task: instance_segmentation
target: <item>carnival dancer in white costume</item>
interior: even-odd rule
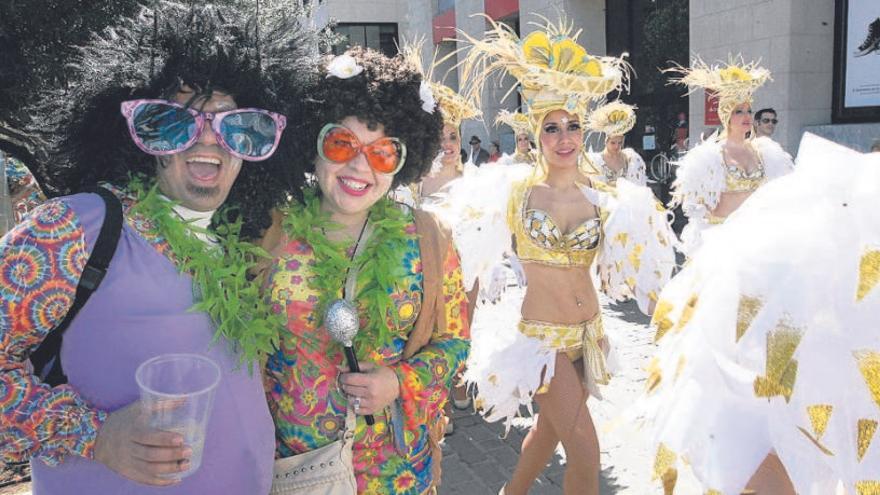
[[[722,494],[831,495],[840,481],[849,495],[880,494],[880,443],[877,431],[880,420],[880,333],[876,330],[880,311],[880,212],[880,156],[862,155],[808,134],[802,142],[796,172],[761,187],[726,223],[705,233],[703,245],[662,292],[653,317],[661,349],[649,368],[647,395],[640,409],[658,446],[654,475],[663,480],[667,493],[672,493],[678,469],[688,464],[709,494]],[[846,164],[829,175],[828,163]]]
[[[644,186],[647,182],[645,161],[633,148],[624,148],[625,136],[634,126],[636,122],[635,107],[619,101],[614,101],[598,108],[591,112],[588,123],[589,130],[600,132],[605,136],[605,147],[603,151],[589,153],[589,158],[598,171],[594,179],[612,186],[616,185],[617,179],[623,177],[635,184]]]
[[[727,64],[710,66],[698,59],[693,60],[691,68],[677,67],[667,70],[678,75],[671,82],[685,84],[691,93],[700,88],[713,91],[718,99],[718,114],[722,124],[722,131],[711,136],[691,150],[677,164],[677,177],[673,185],[673,206],[681,205],[688,223],[681,235],[686,254],[691,255],[700,244],[701,232],[710,226],[720,224],[732,213],[760,186],[770,180],[790,172],[793,166],[791,158],[776,142],[768,138],[748,138],[753,124],[751,103],[753,93],[770,79],[770,72],[754,63],[746,63],[740,58],[731,57]]]
[[[538,141],[537,166],[482,167],[476,175],[451,183],[437,215],[448,218],[462,249],[463,265],[482,276],[490,259],[508,251],[511,265],[521,267],[521,282],[529,281],[524,291],[508,291],[498,304],[478,305],[472,333],[472,352],[466,379],[477,387],[477,406],[489,421],[510,420],[518,414],[520,406],[538,402],[541,413],[523,443],[522,455],[504,493],[525,495],[561,440],[566,453],[565,494],[599,494],[599,445],[586,400],[611,378],[605,360],[611,346],[603,331],[598,298],[589,271],[596,260],[604,290],[616,299],[636,297],[642,310],[647,312],[674,267],[673,245],[675,241],[666,211],[654,200],[649,190],[621,181],[617,191],[592,182],[580,169],[588,104],[624,87],[624,60],[590,55],[576,41],[577,35],[569,24],[549,25],[520,40],[510,28],[490,21],[491,29],[481,41],[462,34],[472,46],[463,65],[462,80],[469,82],[468,93],[478,98],[488,77],[505,74],[518,78],[533,133]],[[505,278],[492,277],[480,285],[490,294],[507,285]]]
[[[430,172],[419,182],[400,187],[392,193],[395,199],[416,208],[420,207],[426,198],[438,191],[449,182],[477,169],[472,163],[463,164],[461,156],[461,139],[460,128],[462,121],[478,118],[481,113],[472,101],[462,96],[441,82],[435,80],[435,71],[449,56],[438,60],[436,50],[430,67],[425,70],[422,61],[422,48],[424,41],[420,40],[404,45],[402,52],[407,61],[423,75],[422,93],[424,97],[435,103],[440,110],[444,123],[441,136],[441,152],[435,159]]]
[[[532,132],[528,117],[524,114],[520,112],[511,112],[507,110],[501,110],[497,116],[495,121],[496,125],[508,125],[514,132],[516,147],[513,154],[504,154],[498,163],[503,165],[516,164],[535,164],[537,160],[537,153],[532,144]]]

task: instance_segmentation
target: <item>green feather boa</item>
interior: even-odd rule
[[[410,222],[408,216],[390,199],[382,198],[369,209],[369,221],[373,230],[360,254],[352,260],[348,253],[349,243],[332,241],[324,234],[328,231],[339,229],[340,225],[332,221],[328,212],[322,211],[320,201],[314,188],[304,191],[304,203],[292,202],[283,209],[285,216],[283,224],[288,238],[305,242],[312,248],[316,262],[312,269],[314,276],[308,280],[309,287],[320,293],[316,314],[319,326],[323,324],[324,312],[331,302],[341,297],[346,275],[353,266],[358,266],[358,291],[355,299],[366,309],[367,325],[360,330],[354,340],[360,357],[365,357],[368,350],[389,344],[403,333],[391,294],[396,284],[404,275],[401,261],[405,255],[408,240],[406,230]],[[395,329],[389,328],[388,321],[389,316]]]
[[[161,197],[156,184],[146,186],[141,178],[132,178],[127,189],[137,199],[131,211],[149,218],[155,225],[154,229],[170,246],[181,272],[191,275],[196,302],[190,310],[194,312],[203,311],[209,315],[215,326],[212,345],[222,339],[228,342],[232,351],[238,354],[239,364],[247,364],[250,372],[263,355],[269,354],[277,348],[280,329],[283,325],[279,316],[271,313],[257,283],[249,279],[249,272],[256,264],[257,259],[270,256],[264,250],[240,239],[241,220],[228,222],[228,210],[220,211],[221,220],[212,232],[183,220],[173,209],[176,203]],[[198,239],[197,234],[209,236],[217,242],[213,247]]]

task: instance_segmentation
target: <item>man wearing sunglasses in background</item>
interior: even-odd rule
[[[294,16],[274,16],[259,41],[239,27],[256,22],[251,13],[224,6],[222,15],[211,6],[186,7],[163,3],[159,11],[146,10],[139,18],[122,20],[111,37],[94,39],[76,63],[87,70],[68,92],[47,98],[33,109],[34,121],[46,123],[45,134],[54,140],[53,163],[40,164],[54,191],[74,193],[104,181],[110,193],[80,193],[48,200],[0,241],[0,456],[7,462],[31,461],[34,494],[153,494],[160,485],[164,494],[268,494],[276,440],[257,365],[262,354],[277,344],[277,331],[245,272],[256,250],[238,239],[258,237],[270,223],[270,209],[294,193],[283,185],[296,184],[303,172],[294,169],[296,151],[282,131],[291,124],[282,114],[298,116],[299,90],[314,78],[313,32],[301,27]],[[181,434],[153,429],[145,422],[134,371],[143,361],[167,352],[204,354],[220,366],[221,375],[205,437],[200,469],[187,474],[197,445],[188,445]],[[119,235],[106,270],[94,262],[108,230]],[[100,284],[78,313],[73,307],[81,292]],[[60,336],[59,350],[47,361],[37,357]],[[77,315],[67,325],[62,323],[71,311]]]
[[[778,123],[777,114],[773,108],[764,108],[757,112],[754,119],[756,132],[756,137],[765,137],[772,138]]]

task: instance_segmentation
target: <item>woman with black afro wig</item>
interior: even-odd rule
[[[468,352],[469,324],[459,259],[448,238],[429,214],[393,202],[387,195],[391,188],[418,180],[428,171],[438,151],[442,119],[430,89],[417,70],[400,56],[389,58],[369,49],[354,48],[325,62],[319,83],[305,98],[304,160],[313,179],[302,198],[284,207],[280,240],[269,249],[274,259],[267,272],[266,292],[274,311],[288,318],[279,349],[267,360],[266,387],[276,426],[277,450],[275,489],[280,490],[300,487],[282,474],[302,472],[302,455],[336,442],[341,431],[352,432],[355,438],[339,447],[353,457],[353,467],[345,478],[361,492],[400,494],[433,493],[439,483],[440,451],[437,444],[444,431],[443,409],[453,377],[461,370]],[[351,361],[340,342],[354,341]]]

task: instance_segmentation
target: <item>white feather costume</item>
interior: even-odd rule
[[[603,290],[614,299],[636,298],[642,311],[646,311],[660,289],[669,279],[675,263],[673,249],[676,239],[670,227],[668,214],[647,189],[621,180],[615,190],[598,183],[593,187],[581,187],[585,197],[599,209],[603,222],[597,263]],[[523,405],[530,409],[533,395],[553,377],[557,350],[549,347],[540,340],[523,335],[518,329],[520,311],[526,288],[507,290],[496,303],[480,302],[471,325],[472,345],[464,379],[477,388],[476,403],[489,421],[505,420],[508,427]],[[460,251],[466,288],[470,288],[476,279],[480,279],[481,288],[490,285],[492,276],[505,254],[513,252],[511,221],[523,221],[510,216],[511,200],[528,188],[535,171],[534,166],[521,164],[502,167],[481,167],[475,175],[449,183],[438,201],[427,208],[450,226]]]
[[[800,495],[830,494],[841,480],[850,494],[878,493],[880,481],[880,293],[880,155],[862,155],[807,134],[802,143],[797,171],[763,186],[723,224],[704,233],[704,244],[662,292],[653,319],[660,351],[649,368],[646,397],[636,409],[659,447],[654,473],[663,479],[685,459],[706,489],[721,494],[739,494],[767,454],[776,451]],[[783,168],[765,152],[766,166]],[[842,164],[829,175],[828,163]]]
[[[606,184],[614,186],[618,178],[624,178],[637,185],[644,186],[647,184],[646,165],[641,156],[633,148],[624,148],[621,152],[625,155],[626,163],[625,169],[619,172],[615,172],[608,168],[603,157],[602,152],[589,152],[590,161],[598,168],[599,173],[591,177]]]
[[[701,232],[711,225],[709,221],[710,213],[717,207],[722,193],[726,191],[726,169],[723,161],[721,144],[716,138],[710,138],[686,153],[682,159],[675,163],[677,167],[677,175],[673,187],[673,205],[681,205],[684,213],[689,222],[682,233],[685,253],[691,255],[700,244]],[[792,157],[781,148],[779,144],[767,137],[753,139],[752,143],[757,151],[764,168],[765,183],[793,171]]]

